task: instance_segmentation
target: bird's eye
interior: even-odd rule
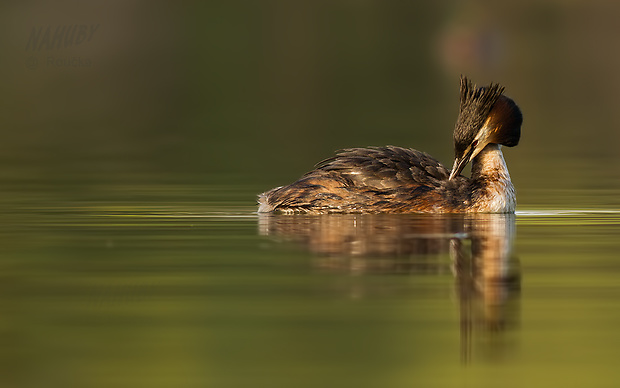
[[[472,148],[475,148],[477,146],[478,142],[478,140],[474,140],[472,143]]]

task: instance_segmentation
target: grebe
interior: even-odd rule
[[[503,95],[504,88],[496,83],[479,89],[465,77],[461,76],[460,85],[460,108],[453,135],[455,159],[452,170],[448,171],[441,163],[424,152],[393,146],[344,149],[336,155],[317,164],[315,169],[307,173],[297,181],[287,186],[278,187],[259,195],[259,212],[312,213],[472,213],[477,212],[500,213],[514,213],[516,205],[515,191],[500,146],[514,147],[519,143],[522,120],[521,111],[513,100]],[[460,175],[468,162],[472,162],[471,178]]]

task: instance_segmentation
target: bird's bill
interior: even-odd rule
[[[449,178],[451,180],[462,172],[466,165],[470,162],[489,144],[491,129],[485,125],[480,131],[472,143],[465,150],[462,155],[456,158],[451,172]]]
[[[452,170],[449,177],[449,180],[451,180],[455,177],[461,174],[461,173],[469,161],[469,157],[467,155],[463,155],[463,156],[455,160],[454,163]]]

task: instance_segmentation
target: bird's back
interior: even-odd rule
[[[276,188],[259,195],[260,212],[268,212],[278,210],[289,212],[330,213],[335,212],[424,212],[449,211],[446,195],[446,185],[454,186],[457,182],[448,181],[449,172],[442,164],[426,153],[411,149],[391,146],[385,147],[355,148],[343,150],[336,155],[317,164],[316,168],[290,185]]]

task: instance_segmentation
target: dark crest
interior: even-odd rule
[[[465,77],[461,75],[460,84],[460,109],[454,132],[455,151],[458,151],[460,147],[465,147],[473,141],[477,131],[481,128],[488,116],[491,110],[504,91],[504,87],[498,84],[491,84],[486,87],[478,88],[469,80]]]

